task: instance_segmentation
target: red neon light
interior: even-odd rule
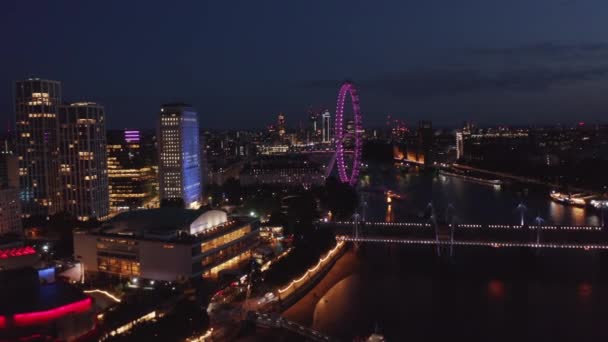
[[[69,314],[74,313],[82,313],[90,310],[92,306],[92,301],[90,297],[82,300],[56,308],[44,311],[35,312],[19,314],[14,314],[14,321],[16,326],[22,326],[41,325]]]
[[[6,318],[4,316],[0,316],[0,329],[3,328],[7,327],[6,326]]]
[[[3,250],[0,250],[0,259],[6,259],[10,257],[14,257],[30,255],[37,253],[35,252],[37,251],[30,246],[25,246],[27,247],[20,247]]]

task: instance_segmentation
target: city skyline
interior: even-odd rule
[[[0,166],[0,340],[91,341],[342,341],[551,340],[608,341],[604,324],[608,278],[604,262],[608,253],[608,103],[602,94],[608,89],[608,38],[605,21],[608,4],[598,0],[338,1],[313,2],[265,1],[40,1],[0,1],[0,31],[5,53],[0,56]]]
[[[2,32],[6,32],[5,42],[15,53],[0,55],[2,65],[9,65],[0,84],[0,125],[3,129],[15,114],[12,102],[15,81],[32,77],[59,80],[66,92],[78,96],[68,101],[92,100],[105,106],[109,128],[153,128],[156,110],[161,103],[180,101],[191,103],[200,114],[202,128],[229,128],[238,120],[239,128],[262,128],[280,112],[286,113],[289,126],[307,122],[306,113],[310,105],[334,111],[335,91],[344,79],[353,79],[367,99],[363,108],[368,126],[380,126],[388,114],[411,123],[423,119],[432,120],[437,126],[458,124],[464,120],[473,120],[483,124],[540,124],[602,121],[608,107],[601,95],[608,86],[606,68],[603,57],[608,51],[601,13],[606,4],[592,1],[536,2],[515,1],[504,4],[475,1],[474,12],[448,2],[414,5],[408,2],[388,4],[351,4],[348,8],[337,3],[312,5],[273,3],[263,5],[246,3],[238,5],[190,3],[170,9],[159,2],[147,2],[145,9],[134,3],[122,4],[119,11],[116,3],[92,4],[42,4],[33,9],[11,0],[3,4]],[[51,54],[39,55],[36,51],[53,48],[63,51],[60,58]],[[27,18],[32,29],[11,31]],[[64,14],[77,19],[53,26]],[[170,26],[164,19],[167,14],[181,17]],[[99,19],[99,25],[87,25],[82,22],[93,16]],[[61,35],[61,40],[50,39],[55,34]],[[516,19],[519,24],[516,28],[510,23]],[[356,25],[364,20],[368,25]]]

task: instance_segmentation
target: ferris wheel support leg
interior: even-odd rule
[[[325,176],[326,180],[330,176],[334,166],[337,156],[337,152],[334,152],[330,161],[328,165],[326,171]]]

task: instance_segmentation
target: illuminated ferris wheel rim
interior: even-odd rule
[[[352,82],[348,81],[343,83],[339,91],[338,96],[336,109],[335,126],[336,159],[339,177],[341,182],[348,183],[352,186],[356,184],[360,169],[360,165],[362,145],[362,120],[359,103],[359,97],[357,89]],[[350,94],[354,119],[354,137],[355,145],[353,153],[352,169],[350,177],[347,173],[344,155],[344,141],[346,134],[344,124],[344,106],[347,92]]]

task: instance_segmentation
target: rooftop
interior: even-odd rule
[[[189,231],[190,225],[201,215],[206,211],[201,209],[197,210],[178,208],[157,208],[159,209],[139,210],[124,212],[119,214],[103,225],[104,232],[113,233],[126,233],[131,232],[133,235],[137,233],[142,234],[147,231],[151,231],[160,232],[165,231],[170,232],[178,230],[184,230]]]
[[[239,228],[244,225],[258,220],[250,217],[229,217],[223,210],[194,210],[175,208],[159,208],[161,209],[141,210],[121,213],[98,229],[90,232],[86,231],[79,231],[78,234],[90,234],[100,236],[132,238],[140,240],[159,241],[190,244],[213,238]]]

